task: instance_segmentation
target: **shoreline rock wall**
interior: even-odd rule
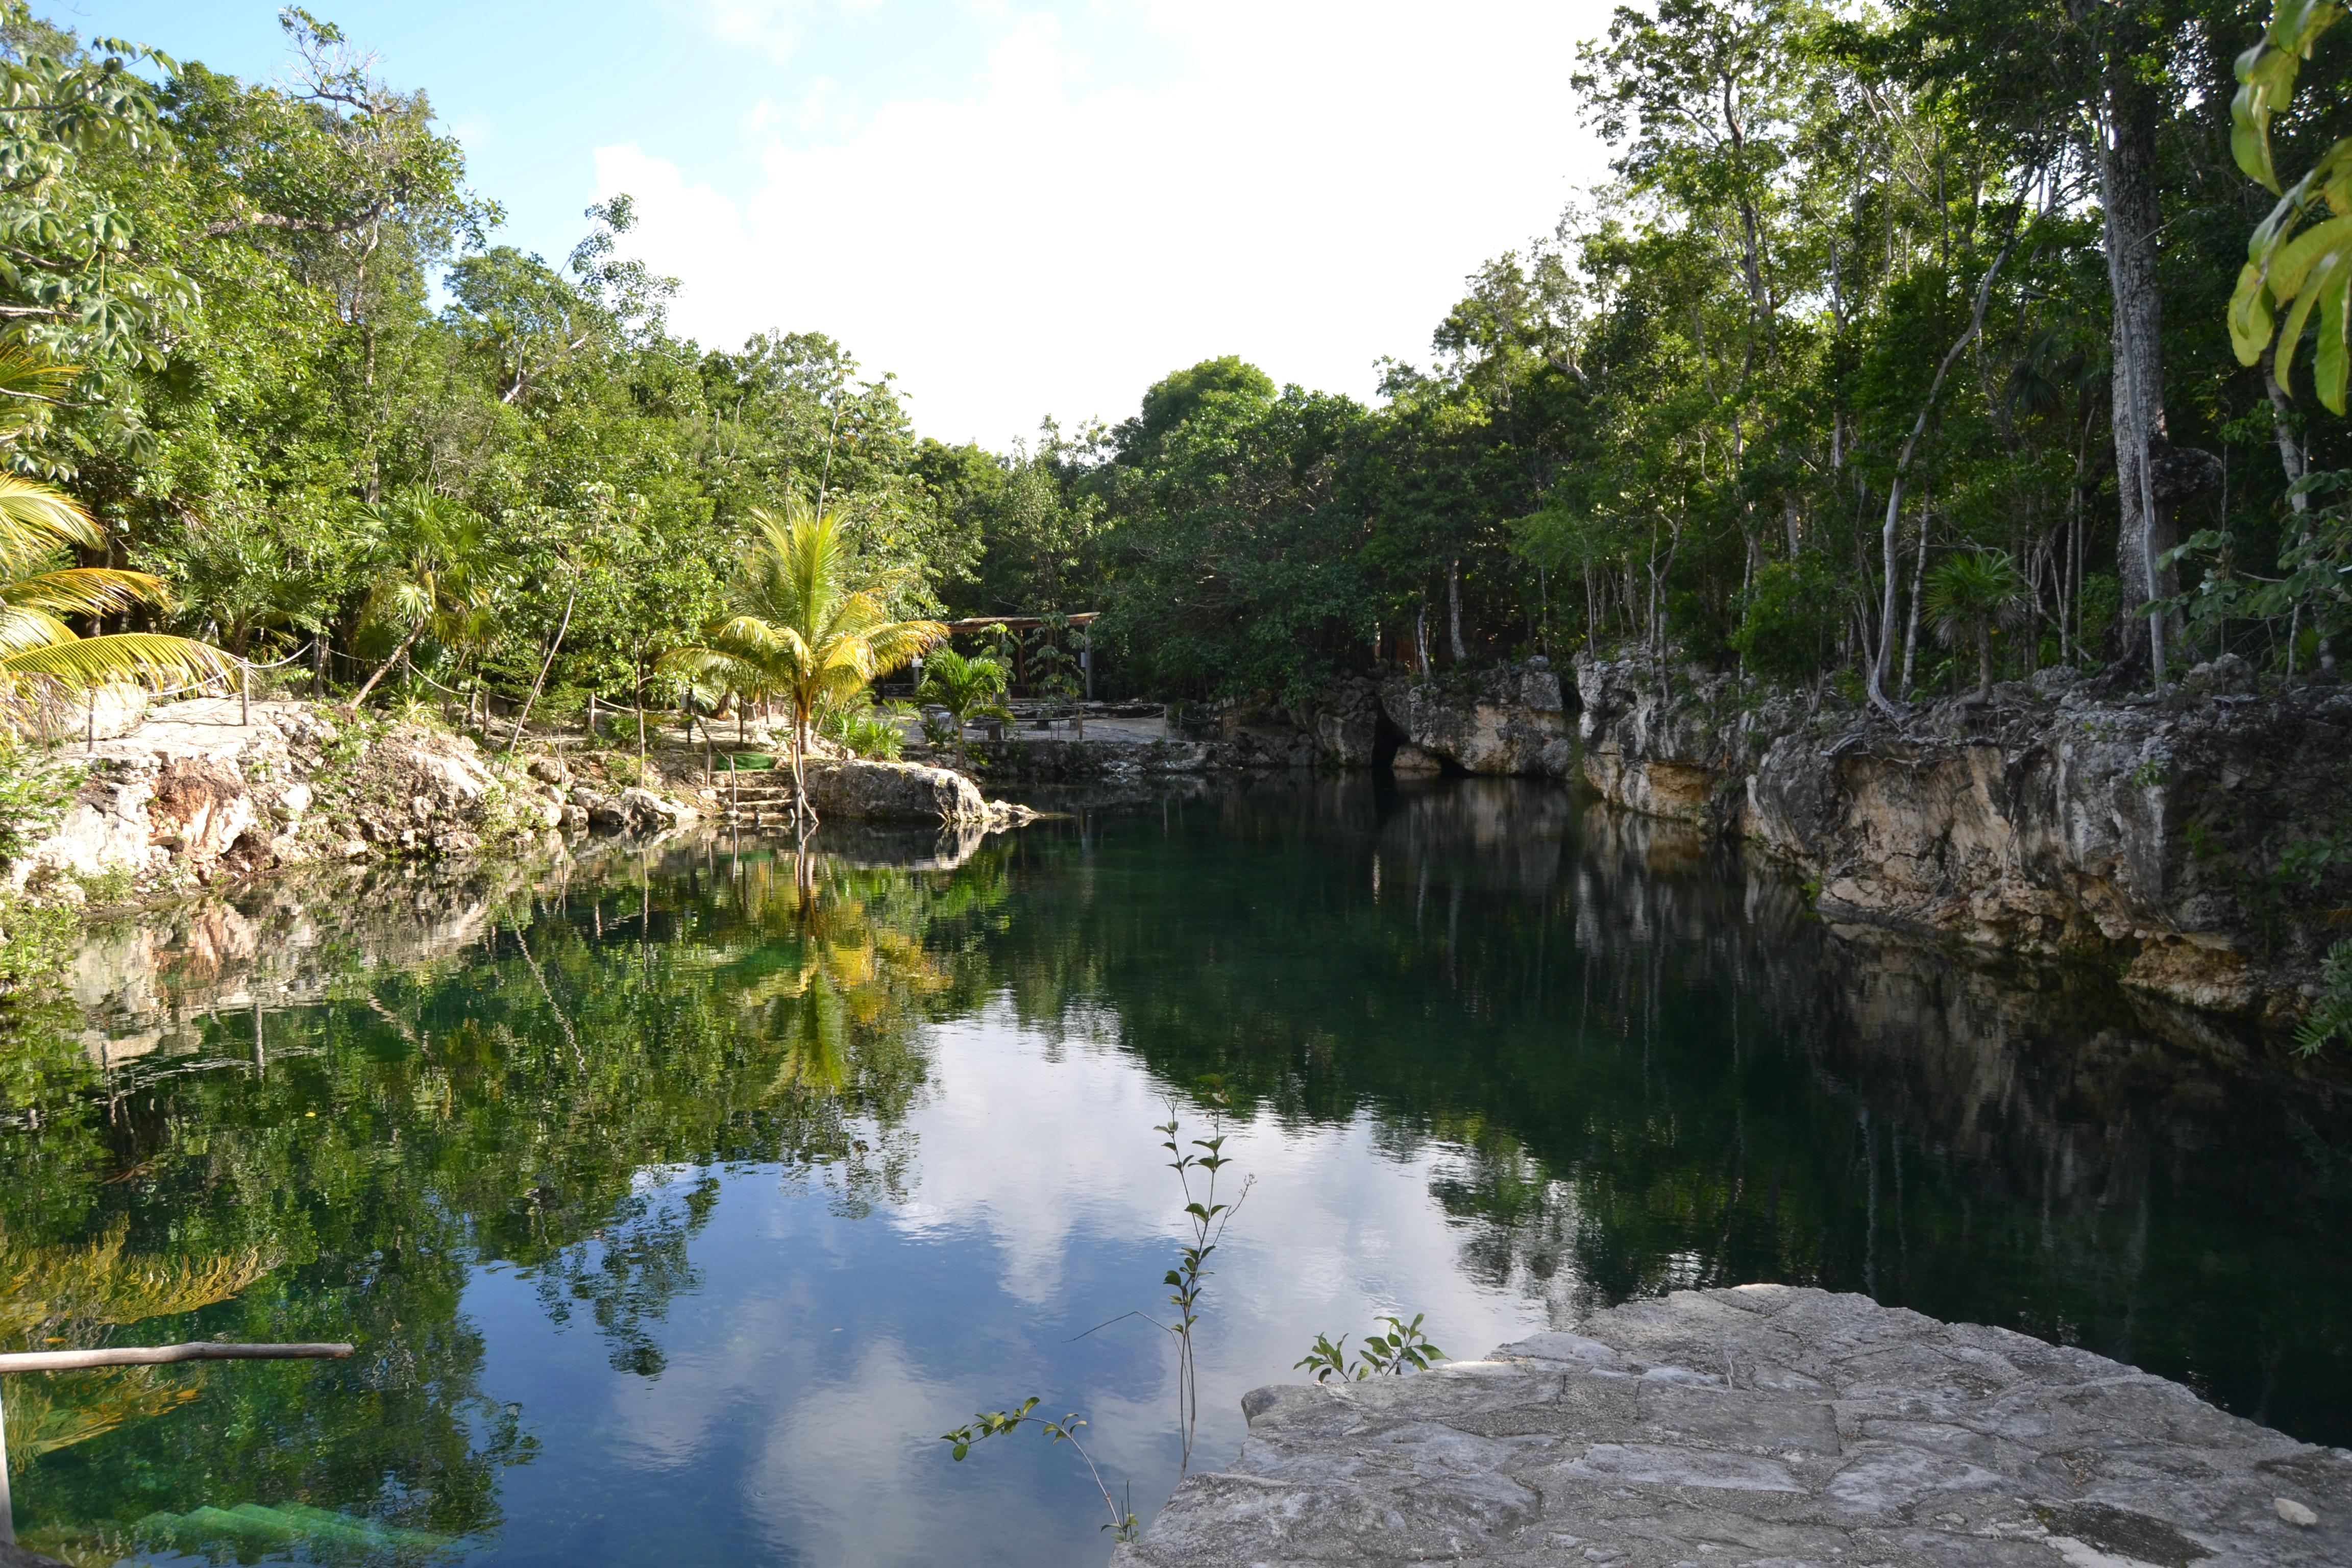
[[[1925,931],[1989,950],[2111,965],[2126,984],[2194,1006],[2286,1024],[2308,1005],[2348,876],[2343,841],[2352,834],[2352,693],[2321,686],[2261,698],[2226,677],[2168,702],[2095,700],[2062,671],[2046,672],[2039,686],[2003,685],[1987,708],[1939,702],[1900,727],[1874,714],[1808,708],[1791,698],[1738,708],[1728,677],[1685,677],[1662,703],[1648,669],[1589,660],[1578,666],[1584,780],[1612,804],[1737,835],[1796,867],[1818,889],[1817,908],[1826,919]]]
[[[197,888],[305,863],[469,858],[486,850],[561,847],[562,834],[586,831],[593,805],[621,830],[656,836],[693,818],[693,810],[660,792],[635,786],[604,795],[574,784],[560,758],[539,756],[519,763],[487,756],[472,739],[415,724],[352,717],[320,704],[210,699],[157,708],[124,736],[56,749],[37,763],[68,795],[57,817],[0,870],[0,889],[52,902],[81,906],[100,889],[108,900]]]

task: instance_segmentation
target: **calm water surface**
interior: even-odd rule
[[[0,1053],[0,1328],[14,1344],[352,1339],[353,1361],[15,1377],[5,1387],[19,1532],[75,1562],[1100,1563],[1100,1507],[1072,1452],[1024,1435],[951,1462],[939,1432],[1035,1393],[1052,1413],[1083,1412],[1095,1457],[1148,1519],[1177,1477],[1171,1346],[1132,1310],[1160,1307],[1182,1216],[1154,1122],[1202,1130],[1223,1101],[1235,1176],[1255,1178],[1211,1282],[1198,1462],[1233,1454],[1242,1392],[1289,1372],[1312,1338],[1412,1311],[1457,1356],[1635,1295],[1759,1279],[1814,1283],[2085,1345],[2190,1384],[2225,1406],[2318,1441],[2352,1442],[2352,1094],[2274,1048],[2084,979],[1993,973],[1823,931],[1789,884],[1668,829],[1576,809],[1555,790],[1468,782],[1400,794],[1354,782],[1101,804],[974,848],[824,830],[806,858],[772,841],[708,841],[479,880],[386,873],[275,886],[91,944],[65,1005]]]

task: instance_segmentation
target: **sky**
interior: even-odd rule
[[[1432,331],[1482,261],[1549,234],[1572,195],[1606,176],[1607,150],[1582,126],[1567,83],[1580,42],[1606,28],[1608,0],[595,0],[557,5],[490,0],[313,0],[310,9],[372,49],[393,86],[426,89],[441,121],[467,149],[469,183],[507,208],[504,239],[559,261],[583,232],[587,205],[625,191],[637,199],[636,254],[681,282],[672,325],[716,348],[761,330],[821,331],[845,343],[867,375],[893,374],[922,434],[1003,447],[1052,416],[1065,426],[1129,416],[1152,381],[1201,359],[1237,353],[1281,381],[1372,398],[1383,356],[1425,363]],[[278,76],[287,58],[273,5],[255,0],[37,0],[37,10],[87,35],[129,37],[249,79]]]

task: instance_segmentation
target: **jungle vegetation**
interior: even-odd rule
[[[185,635],[251,659],[299,658],[324,689],[386,700],[431,689],[480,714],[677,700],[680,649],[709,647],[764,516],[822,503],[899,620],[1093,609],[1105,686],[1199,700],[1302,696],[1338,674],[1633,649],[1895,703],[2066,664],[2145,675],[2153,625],[2173,666],[2231,650],[2285,678],[2329,659],[2346,616],[2345,434],[2312,396],[2309,355],[2228,302],[2252,233],[2276,200],[2233,152],[2234,64],[2267,20],[2250,5],[1912,0],[1881,8],[1776,0],[1627,6],[1574,68],[1567,103],[1615,148],[1613,184],[1572,205],[1551,234],[1478,267],[1419,360],[1386,359],[1377,404],[1286,385],[1232,354],[1173,371],[1129,416],[991,451],[919,437],[893,384],[807,321],[712,349],[669,329],[673,283],[627,258],[628,198],[590,208],[573,250],[553,260],[511,247],[421,88],[388,84],[331,22],[286,11],[292,68],[276,83],[244,81],[141,46],[78,37],[12,0],[0,6],[0,74],[16,113],[0,132],[0,313],[12,351],[69,372],[55,396],[23,400],[10,459],[22,479],[59,487],[93,522],[46,564],[123,573],[76,629]],[[2260,171],[2310,169],[2345,113],[2345,40],[2292,18],[2264,68]]]

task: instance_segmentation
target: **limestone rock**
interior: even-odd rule
[[[1769,1285],[1675,1293],[1601,1312],[1576,1326],[1407,1378],[1259,1389],[1244,1400],[1249,1435],[1233,1466],[1186,1479],[1139,1542],[1118,1549],[1113,1568],[1243,1568],[1246,1565],[1443,1561],[1522,1568],[1595,1563],[1644,1568],[1698,1563],[2054,1568],[2101,1563],[2317,1565],[2352,1560],[2352,1454],[2310,1447],[2203,1405],[2189,1390],[2091,1354],[1991,1327],[1951,1325],[1858,1296]]]
[[[220,860],[255,822],[254,802],[244,777],[232,762],[194,758],[167,760],[157,773],[148,810],[152,841],[180,857],[186,867],[200,874]]]
[[[2315,970],[2324,934],[2304,930],[2263,938],[2243,895],[2262,874],[2270,837],[2280,824],[2326,824],[2352,817],[2352,698],[2286,703],[2200,704],[2177,712],[2151,706],[2063,704],[2053,713],[2022,710],[1979,732],[1902,734],[1867,727],[1822,740],[1800,731],[1775,740],[1747,783],[1746,832],[1816,878],[1825,915],[1934,929],[1988,948],[2030,954],[2119,958],[2126,983],[2195,1006],[2288,1018],[2300,1007],[2302,976]]]
[[[315,792],[308,783],[297,780],[277,792],[269,808],[269,814],[278,822],[289,825],[299,823],[310,810],[315,798]]]
[[[45,762],[71,796],[59,818],[0,873],[5,886],[62,900],[74,881],[126,875],[139,892],[181,887],[325,858],[470,858],[493,841],[538,847],[541,834],[571,820],[558,784],[487,757],[470,738],[404,722],[349,738],[343,721],[310,703],[201,699],[155,708],[131,734],[88,747],[66,747]],[[602,804],[611,825],[650,837],[669,831],[694,814],[656,789],[641,787],[612,799],[574,792]],[[541,758],[540,773],[569,775],[560,759]]]
[[[2184,676],[2184,683],[2190,690],[2203,695],[2252,697],[2258,693],[2258,679],[2253,667],[2240,655],[2224,653],[2212,660],[2196,665]]]
[[[1303,708],[1297,716],[1299,729],[1311,739],[1316,752],[1326,760],[1346,768],[1368,768],[1373,764],[1381,718],[1381,691],[1374,682],[1359,677],[1341,680]]]
[[[1571,760],[1565,698],[1559,677],[1542,660],[1457,678],[1426,681],[1391,680],[1381,688],[1381,708],[1406,742],[1473,773],[1565,777]]]
[[[152,702],[146,689],[128,683],[111,683],[87,693],[71,693],[0,710],[0,731],[34,744],[55,744],[77,742],[118,740],[140,726]]]
[[[1920,710],[1899,727],[1875,715],[1743,696],[1727,676],[1675,671],[1661,701],[1658,672],[1642,663],[1579,662],[1584,778],[1613,805],[1742,835],[1794,865],[1819,888],[1818,910],[1833,922],[1867,922],[1933,931],[1989,950],[2111,963],[2133,985],[2191,1005],[2291,1021],[2312,991],[2327,934],[2315,921],[2281,923],[2255,905],[2290,840],[2352,816],[2352,698],[2324,686],[2263,699],[2252,695],[2252,669],[2231,655],[2198,667],[2188,703],[2100,700],[2071,670],[2044,671],[2030,684],[2002,685],[1987,709],[1949,700]]]
[[[1391,772],[1399,776],[1434,776],[1443,771],[1443,763],[1439,757],[1413,743],[1407,742],[1399,744],[1390,761]]]
[[[653,837],[670,832],[696,819],[697,814],[682,803],[642,787],[632,787],[622,792],[616,802],[617,809],[628,831],[640,837]]]
[[[843,760],[809,762],[805,767],[809,800],[820,816],[868,821],[924,822],[987,821],[989,805],[971,779],[950,770],[913,763]]]

